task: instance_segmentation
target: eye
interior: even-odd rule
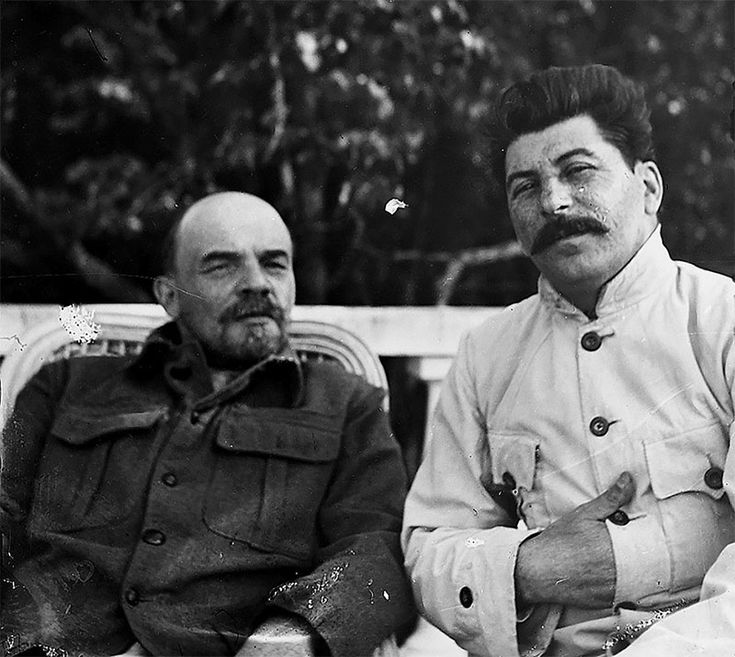
[[[270,259],[263,262],[263,267],[269,270],[276,271],[282,271],[288,268],[286,260],[281,259]]]
[[[517,197],[530,191],[534,188],[535,184],[532,180],[527,180],[522,182],[521,182],[514,186],[511,192],[511,198],[516,199]]]
[[[224,261],[218,261],[207,264],[203,269],[203,273],[208,274],[224,274],[228,272],[232,269],[232,263]]]
[[[564,172],[568,176],[573,176],[581,174],[593,168],[593,166],[587,163],[580,162],[578,163],[574,163],[567,167]]]

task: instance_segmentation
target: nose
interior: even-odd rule
[[[237,282],[237,291],[244,291],[257,292],[266,295],[270,290],[270,286],[261,266],[260,262],[256,259],[248,259],[243,265],[241,274]]]
[[[540,196],[541,210],[544,215],[550,217],[567,211],[571,206],[572,201],[570,191],[566,184],[554,177],[550,177],[542,182],[542,186]]]

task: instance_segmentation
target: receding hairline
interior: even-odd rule
[[[164,242],[164,274],[176,274],[180,235],[185,225],[205,212],[214,204],[223,203],[240,203],[239,211],[248,212],[260,211],[266,213],[269,218],[282,228],[287,237],[293,251],[293,241],[289,230],[280,214],[270,203],[255,195],[243,192],[217,192],[196,201],[171,225]]]
[[[242,192],[219,192],[205,197],[197,201],[184,212],[179,222],[179,228],[193,217],[197,217],[202,213],[213,207],[218,207],[223,204],[226,205],[233,205],[238,211],[249,212],[256,212],[260,211],[268,215],[281,224],[288,230],[279,213],[272,205],[260,197],[250,194]]]

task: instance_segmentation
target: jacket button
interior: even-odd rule
[[[707,486],[713,489],[721,489],[723,486],[723,471],[720,467],[713,466],[706,471],[704,475],[704,481]]]
[[[153,529],[148,529],[143,532],[142,536],[142,540],[146,543],[155,546],[159,546],[164,544],[166,540],[165,535],[161,531]]]
[[[599,334],[593,331],[591,331],[584,334],[581,339],[581,345],[585,350],[590,351],[596,351],[601,345],[602,339]]]
[[[468,608],[472,605],[473,601],[473,595],[471,589],[465,586],[460,589],[459,594],[459,601],[463,607]]]
[[[173,487],[177,485],[178,481],[176,476],[173,472],[168,472],[163,475],[161,479],[162,483],[169,487]]]
[[[135,588],[130,588],[125,591],[124,596],[126,602],[131,606],[135,606],[139,603],[140,599],[139,593]]]
[[[589,425],[590,431],[596,436],[600,437],[606,435],[608,431],[610,424],[608,420],[603,417],[597,416],[592,419]]]
[[[629,523],[629,518],[625,512],[621,510],[617,510],[608,516],[608,520],[612,523],[619,526],[623,526]]]

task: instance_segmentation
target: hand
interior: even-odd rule
[[[516,565],[515,578],[518,607],[541,603],[555,603],[586,608],[607,608],[613,603],[616,579],[615,563],[611,539],[604,520],[632,498],[635,488],[631,474],[624,471],[613,485],[598,497],[582,505],[555,521],[540,533],[520,544]]]

